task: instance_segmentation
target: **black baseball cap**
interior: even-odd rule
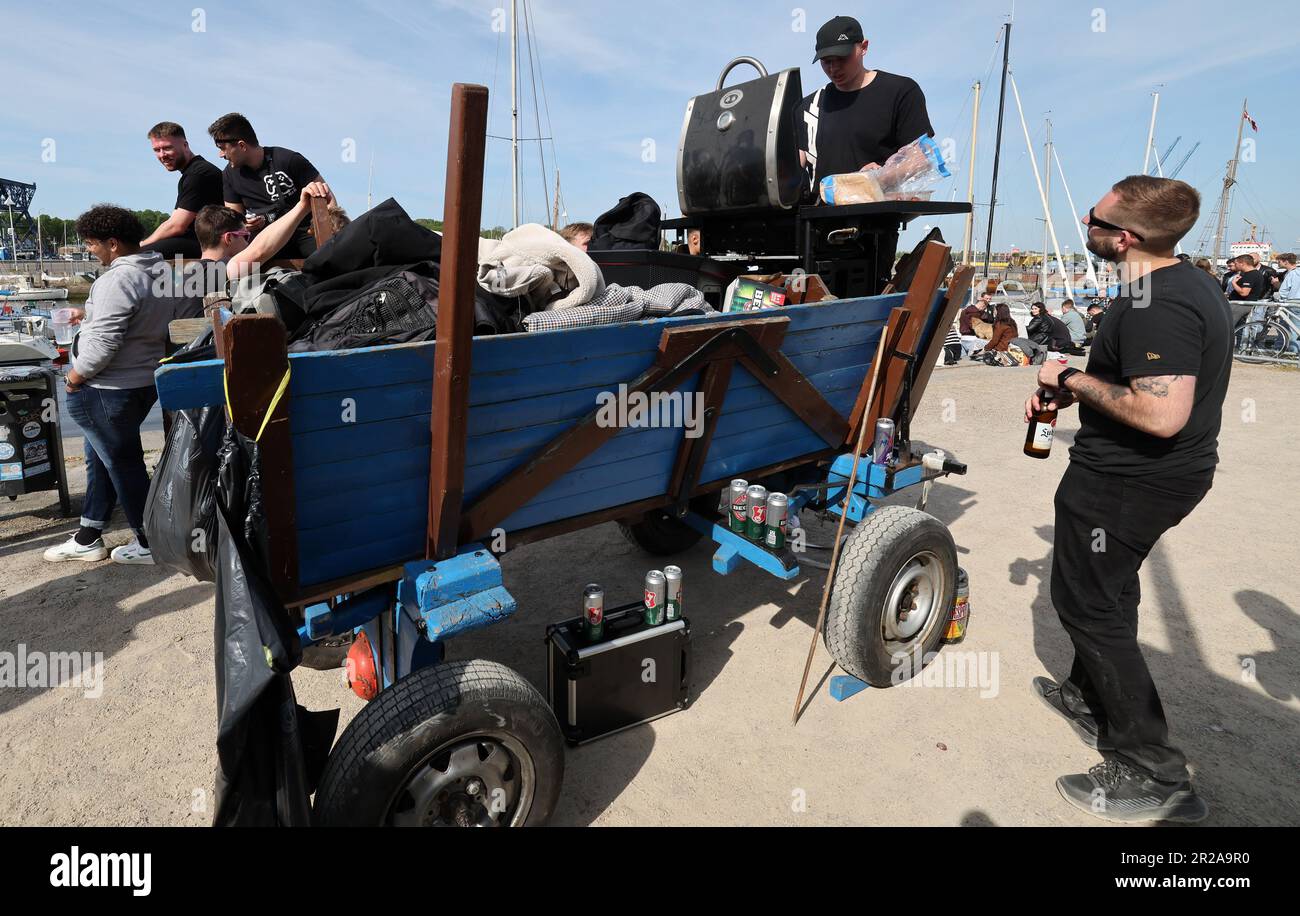
[[[818,30],[816,38],[816,51],[814,62],[826,57],[840,57],[849,55],[855,46],[865,40],[861,25],[856,19],[846,16],[838,16],[831,19]]]

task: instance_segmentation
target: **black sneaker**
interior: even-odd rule
[[[1059,777],[1055,784],[1064,799],[1082,811],[1107,820],[1119,822],[1167,821],[1195,824],[1208,816],[1208,807],[1187,782],[1172,784],[1159,781],[1113,758],[1093,767],[1087,773]]]
[[[1114,751],[1114,746],[1105,735],[1104,731],[1094,717],[1075,713],[1068,709],[1063,702],[1060,686],[1048,678],[1039,676],[1033,679],[1032,683],[1035,694],[1050,708],[1068,721],[1073,729],[1087,746],[1100,751]]]

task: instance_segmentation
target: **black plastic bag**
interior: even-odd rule
[[[144,512],[144,527],[155,562],[170,569],[190,575],[202,581],[215,581],[217,538],[215,498],[215,479],[218,449],[221,445],[225,423],[224,408],[220,405],[175,412],[161,458],[152,479]]]
[[[612,208],[598,217],[594,224],[592,237],[588,244],[588,251],[607,250],[658,250],[661,213],[659,205],[647,193],[635,192],[623,198]]]
[[[305,826],[310,824],[310,796],[322,771],[337,723],[338,710],[311,713],[297,704],[289,672],[301,661],[302,649],[295,624],[266,576],[266,533],[257,445],[228,424],[220,451],[217,481],[218,558],[215,633],[218,722],[215,826]]]
[[[415,222],[392,197],[355,218],[306,259],[302,269],[314,283],[373,267],[396,266],[429,260],[440,261],[442,237],[435,232]]]

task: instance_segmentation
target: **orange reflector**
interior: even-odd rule
[[[346,658],[345,667],[348,684],[358,696],[367,701],[372,700],[381,691],[375,667],[370,643],[364,632],[358,632]]]

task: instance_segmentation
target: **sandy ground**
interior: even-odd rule
[[[786,584],[751,569],[724,579],[712,573],[707,543],[682,556],[696,659],[690,709],[567,753],[565,788],[555,822],[568,825],[783,824],[1065,825],[1101,823],[1066,806],[1053,787],[1056,775],[1082,771],[1100,759],[1028,691],[1034,675],[1065,676],[1072,653],[1048,597],[1053,492],[1078,420],[1074,410],[1061,418],[1055,452],[1047,462],[1024,458],[1020,403],[1032,384],[1031,370],[966,365],[936,373],[913,429],[917,440],[943,447],[970,464],[970,474],[935,486],[929,510],[950,526],[970,576],[973,619],[961,651],[983,653],[990,688],[959,686],[869,690],[837,703],[826,692],[833,661],[819,646],[807,709],[797,727],[789,719],[825,575],[815,569]],[[215,730],[211,586],[153,568],[44,563],[40,554],[71,530],[48,493],[0,504],[0,650],[103,652],[103,694],[89,699],[80,686],[0,689],[0,824],[206,824],[210,819]],[[1293,769],[1300,750],[1299,586],[1294,500],[1300,481],[1292,455],[1300,419],[1300,374],[1276,368],[1235,365],[1221,437],[1221,463],[1213,490],[1192,516],[1161,541],[1144,568],[1141,637],[1178,744],[1186,751],[1215,825],[1300,825],[1300,788]],[[521,604],[513,620],[452,643],[449,656],[498,659],[544,687],[543,628],[578,611],[585,582],[604,582],[609,605],[635,599],[650,562],[607,525],[519,549],[504,558],[506,583]],[[300,701],[312,709],[341,707],[345,723],[362,705],[335,673],[301,670],[294,675]],[[76,458],[70,464],[77,509],[85,473]],[[809,513],[804,522],[825,542],[830,536]],[[146,446],[160,448],[160,433],[147,432]],[[128,532],[115,530],[109,545],[128,541]],[[915,503],[915,489],[896,502]]]

